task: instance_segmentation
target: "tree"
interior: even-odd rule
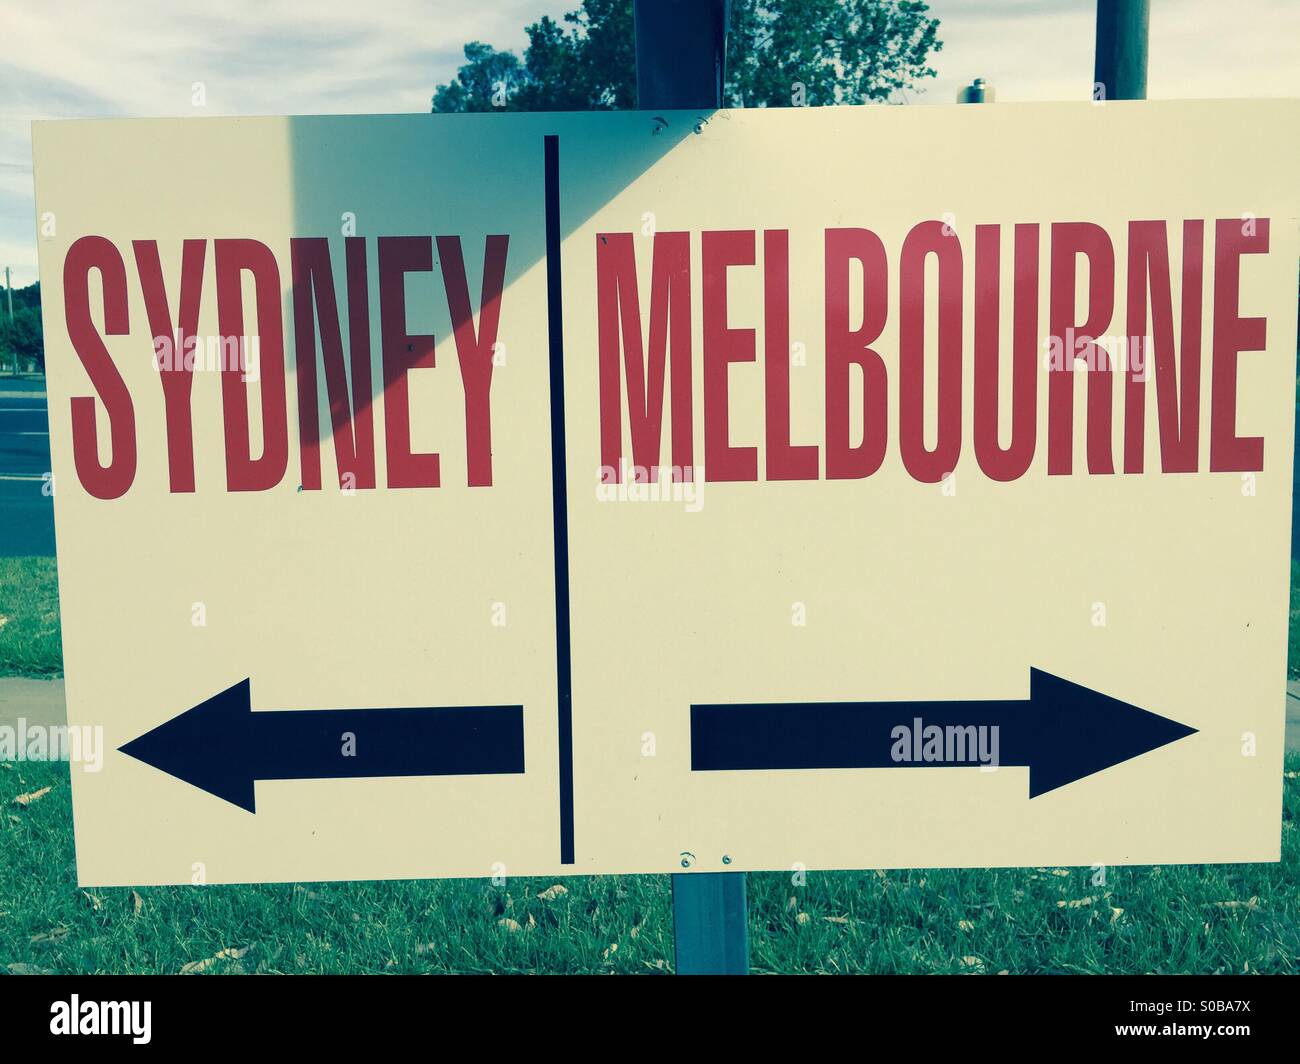
[[[729,106],[761,107],[885,102],[937,72],[928,65],[930,55],[943,47],[937,36],[939,21],[927,15],[927,3],[911,0],[738,0],[732,7],[732,24],[728,42],[726,101]]]
[[[943,46],[937,37],[939,23],[920,0],[732,0],[724,104],[745,107],[885,102],[934,74],[928,59]],[[631,108],[636,106],[635,55],[632,0],[585,0],[559,22],[547,16],[526,28],[528,42],[522,58],[477,41],[465,45],[466,62],[450,82],[437,88],[432,110],[440,112],[511,110],[602,110]]]
[[[8,316],[8,294],[0,285],[0,370],[12,369],[16,355],[19,360],[33,359],[43,369],[44,361],[39,282],[23,288],[13,290],[13,321]]]
[[[466,63],[450,83],[437,87],[432,110],[439,112],[477,112],[499,110],[607,110],[635,107],[635,52],[631,0],[583,0],[582,7],[565,15],[562,24],[547,16],[526,28],[528,39],[522,63],[512,52],[498,50],[481,42],[471,42],[464,47]]]

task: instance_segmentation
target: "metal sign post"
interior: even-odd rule
[[[1094,80],[1094,98],[1098,100],[1146,100],[1149,11],[1149,0],[1097,0],[1097,11]]]
[[[680,975],[709,974],[749,974],[749,947],[747,929],[746,877],[744,873],[672,874],[672,883],[676,972]]]
[[[634,0],[638,105],[639,109],[663,109],[716,108],[721,106],[730,0]]]
[[[717,108],[721,105],[730,0],[634,0],[638,99],[639,109]],[[675,954],[677,974],[748,974],[745,873],[687,873],[672,875]]]

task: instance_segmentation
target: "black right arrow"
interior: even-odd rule
[[[933,767],[983,764],[969,728],[998,728],[999,765],[1030,767],[1030,799],[1195,733],[1195,729],[1031,667],[1028,700],[985,700],[720,704],[691,705],[691,766],[693,771]],[[923,728],[936,727],[960,740],[949,747],[945,760],[903,760],[898,757],[900,725],[912,733],[919,722]]]

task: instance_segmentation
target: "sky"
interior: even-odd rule
[[[0,268],[11,265],[15,288],[37,279],[30,139],[30,120],[61,117],[426,112],[435,86],[454,75],[464,42],[475,39],[518,50],[525,42],[523,27],[544,14],[559,15],[579,0],[382,0],[365,4],[338,0],[130,0],[126,3],[64,0],[0,0]],[[1092,81],[1095,0],[929,0],[945,46],[931,61],[939,75],[905,97],[910,105],[953,104],[960,87],[982,75],[1001,101],[1088,99]],[[1148,90],[1149,98],[1300,97],[1300,0],[1152,0]],[[192,104],[194,83],[203,82],[207,104],[200,109]]]

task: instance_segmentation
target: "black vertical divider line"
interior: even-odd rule
[[[560,254],[559,139],[557,135],[544,136],[545,203],[552,479],[558,709],[560,864],[574,864],[574,840],[572,689],[567,501],[567,455],[565,437],[565,408],[561,263]]]

